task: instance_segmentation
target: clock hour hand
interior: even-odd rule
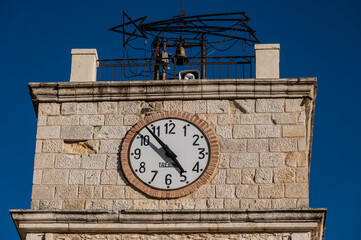
[[[146,126],[146,128],[156,140],[159,143],[166,153],[167,156],[171,158],[178,168],[180,169],[181,173],[185,172],[185,171],[182,167],[177,159],[177,155],[164,143],[161,139]]]

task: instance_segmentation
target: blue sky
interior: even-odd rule
[[[184,0],[184,7],[188,15],[238,11],[245,11],[251,19],[250,25],[257,30],[256,36],[264,43],[281,43],[280,73],[282,78],[297,77],[318,77],[318,83],[311,168],[310,189],[310,207],[324,207],[328,208],[325,240],[355,238],[361,225],[360,189],[361,151],[360,103],[361,29],[361,2],[356,0],[300,1],[262,0],[258,1],[206,0]],[[0,229],[3,239],[19,239],[8,211],[10,209],[30,209],[33,162],[35,147],[36,119],[27,87],[27,82],[48,82],[69,81],[71,61],[71,48],[97,48],[100,59],[121,58],[121,36],[106,30],[121,23],[121,13],[124,9],[133,18],[148,15],[147,21],[166,19],[178,14],[180,10],[180,0],[175,1],[163,0],[105,1],[101,2],[92,0],[83,1],[18,1],[0,0],[0,67],[1,141],[0,145],[2,173],[0,177],[1,190],[0,207]]]

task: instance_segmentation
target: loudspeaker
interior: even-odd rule
[[[183,70],[179,72],[179,79],[182,80],[199,79],[200,79],[200,74],[198,70]]]

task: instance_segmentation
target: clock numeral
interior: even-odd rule
[[[171,174],[167,174],[165,177],[165,184],[167,185],[171,185],[172,181],[171,177],[173,176]]]
[[[194,171],[198,173],[199,173],[199,162],[197,162],[192,169],[192,171]]]
[[[204,158],[206,154],[203,152],[205,152],[205,148],[198,148],[199,152],[199,154],[198,158],[200,159],[204,159]]]
[[[154,174],[150,182],[153,182],[155,178],[158,173],[158,171],[157,170],[153,170],[150,172],[154,173]]]
[[[138,148],[134,150],[134,156],[135,154],[134,158],[138,160],[139,158],[140,160],[141,154],[141,149]]]
[[[163,126],[165,126],[165,133],[168,134],[175,134],[175,132],[173,131],[175,127],[175,124],[173,123],[167,123]]]
[[[153,126],[152,129],[153,133],[157,135],[159,138],[160,134],[160,126]]]
[[[192,138],[195,138],[195,141],[193,142],[193,146],[199,146],[199,145],[198,141],[200,137],[198,137],[200,136],[196,134],[192,136],[194,137]]]
[[[140,165],[139,171],[140,173],[144,173],[146,170],[145,166],[145,162],[141,162]]]
[[[179,181],[184,182],[187,180],[187,176],[183,174],[187,172],[183,172],[179,175],[183,178]]]
[[[149,144],[149,136],[147,135],[140,135],[141,139],[141,146],[148,146]]]
[[[183,126],[184,132],[184,136],[186,136],[187,132],[187,125],[185,125]]]

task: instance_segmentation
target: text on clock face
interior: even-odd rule
[[[193,124],[187,121],[179,119],[162,119],[151,123],[140,130],[132,141],[129,148],[129,155],[130,165],[134,173],[140,180],[149,186],[154,188],[166,190],[174,190],[188,185],[197,180],[203,173],[208,165],[210,157],[210,150],[209,143],[204,133],[197,127]]]

